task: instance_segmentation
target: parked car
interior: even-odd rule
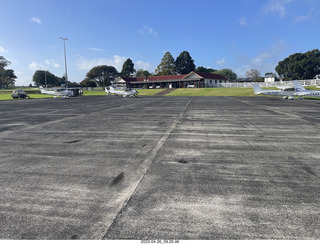
[[[26,93],[25,91],[21,90],[14,90],[12,95],[10,96],[14,99],[19,99],[19,98],[21,99],[30,98]]]

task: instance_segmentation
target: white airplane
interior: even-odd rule
[[[306,90],[304,86],[302,86],[300,82],[298,80],[294,80],[293,82],[292,80],[292,83],[294,87],[297,94],[302,97],[302,96],[319,97],[320,97],[320,91],[316,90]]]
[[[262,89],[259,84],[252,83],[253,91],[254,89],[254,94],[261,95],[268,95],[283,96],[284,99],[290,99],[290,100],[294,99],[295,91],[292,87],[282,87],[282,89],[280,90],[272,90]]]
[[[109,91],[106,87],[105,90],[108,96],[109,95],[113,94],[116,95],[122,95],[124,97],[128,96],[131,97],[137,97],[138,95],[138,91],[130,89],[131,90],[116,90],[111,86],[110,85]]]
[[[73,96],[73,91],[65,89],[57,88],[50,88],[50,90],[48,90],[42,87],[42,86],[38,87],[40,88],[41,93],[49,95],[53,95],[55,99],[56,98],[58,97],[65,98],[69,98],[69,97]]]

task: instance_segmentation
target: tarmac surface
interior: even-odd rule
[[[89,96],[80,98],[62,99],[32,99],[0,102],[0,239],[114,239],[151,240],[170,239],[178,240],[251,239],[320,239],[320,122],[320,100],[283,100],[278,97],[151,97],[126,98],[115,96]]]

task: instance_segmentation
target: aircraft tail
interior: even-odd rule
[[[107,88],[106,86],[105,91],[107,94],[110,94],[114,92],[114,90],[112,86],[110,86]],[[109,88],[109,89],[108,90],[108,88]]]
[[[252,83],[253,91],[254,89],[254,94],[261,94],[261,92],[263,92],[262,88],[260,87],[261,86],[255,83]]]
[[[294,80],[293,82],[292,80],[292,83],[295,89],[295,91],[299,92],[300,91],[306,91],[306,90],[301,84],[298,80]]]
[[[47,91],[42,87],[44,86],[39,86],[40,91],[41,93],[45,93]]]

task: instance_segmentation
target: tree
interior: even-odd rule
[[[10,61],[6,60],[3,56],[0,56],[0,70],[3,69],[5,69],[6,66],[10,65]]]
[[[52,72],[41,70],[36,70],[33,76],[33,82],[34,82],[36,86],[60,86],[61,84],[61,78],[58,77],[51,73]]]
[[[176,72],[179,74],[186,74],[190,73],[190,72],[195,70],[195,66],[194,61],[191,57],[189,53],[190,52],[184,51],[180,53],[180,54],[177,58],[175,62]]]
[[[197,72],[206,73],[213,73],[217,71],[217,70],[210,68],[206,68],[202,66],[198,66],[200,67],[197,67],[195,71]]]
[[[96,83],[95,81],[90,79],[91,78],[85,78],[84,80],[80,82],[80,85],[83,87],[96,87]]]
[[[266,74],[265,72],[265,77],[276,77],[276,74],[272,72],[267,72]]]
[[[15,83],[15,79],[17,78],[15,74],[14,75],[14,70],[10,69],[8,69],[4,71],[2,79],[2,85],[4,85],[8,87],[9,86],[13,86]]]
[[[158,65],[156,71],[155,69],[155,74],[158,75],[173,75],[175,72],[175,62],[173,57],[170,52],[166,52],[163,57],[160,64]]]
[[[2,56],[0,56],[0,87],[6,86],[4,87],[13,86],[15,82],[16,77],[17,78],[15,74],[14,75],[14,70],[10,69],[6,69],[5,70],[6,66],[10,65],[10,61],[9,61]]]
[[[230,81],[235,81],[237,78],[237,74],[235,73],[230,69],[223,69],[219,70],[213,73],[215,73],[221,75],[225,77]]]
[[[320,53],[319,49],[315,49],[304,53],[296,53],[291,55],[283,60],[279,62],[275,69],[279,76],[288,79],[313,79],[316,75],[320,74]]]
[[[246,72],[246,77],[251,79],[253,81],[257,81],[260,76],[260,72],[256,69],[249,69],[251,70]]]
[[[102,87],[109,86],[114,79],[119,76],[119,74],[117,70],[113,66],[101,65],[100,66],[96,66],[91,69],[86,75],[86,78],[88,78],[95,81],[97,85]]]
[[[136,77],[149,77],[151,74],[149,71],[141,69],[139,69],[136,73]]]
[[[122,67],[121,75],[125,77],[129,77],[134,73],[137,71],[134,69],[134,65],[131,59],[129,57],[124,63]]]

